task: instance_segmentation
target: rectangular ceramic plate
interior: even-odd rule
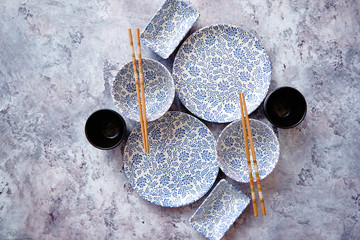
[[[144,30],[141,35],[141,42],[147,46],[164,59],[168,58],[170,54],[174,51],[186,34],[190,29],[200,15],[196,10],[184,2],[179,0],[167,0],[164,4],[155,15],[148,24]]]
[[[240,215],[250,202],[249,198],[226,180],[222,179],[216,186],[210,194],[196,211],[189,221],[191,226],[201,233],[209,239],[214,240],[220,239],[228,230],[235,221]]]

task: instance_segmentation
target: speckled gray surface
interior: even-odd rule
[[[188,223],[188,219],[204,199],[181,208],[164,208],[153,205],[142,199],[129,185],[122,168],[122,151],[124,144],[111,151],[97,150],[88,143],[84,134],[84,125],[87,117],[98,108],[115,108],[111,95],[111,85],[118,68],[130,60],[127,35],[127,28],[143,28],[164,1],[91,0],[59,1],[49,0],[2,0],[0,5],[0,234],[1,239],[203,239]],[[360,239],[360,43],[360,1],[288,1],[242,1],[232,0],[226,1],[186,0],[202,14],[191,31],[216,23],[228,23],[238,25],[255,34],[267,49],[272,63],[272,77],[271,90],[286,85],[298,88],[306,97],[308,104],[308,113],[303,123],[290,130],[275,129],[281,149],[279,162],[272,174],[262,181],[268,216],[255,218],[250,205],[225,235],[224,239]],[[142,56],[159,60],[171,70],[174,55],[164,61],[144,47]],[[260,106],[250,117],[255,118],[268,123]],[[216,137],[226,124],[208,124]],[[232,182],[249,197],[249,185]],[[185,110],[176,99],[171,110]],[[135,126],[128,120],[129,131]],[[218,179],[226,177],[220,173]]]

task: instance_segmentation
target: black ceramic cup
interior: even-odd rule
[[[85,127],[85,134],[88,140],[91,144],[97,148],[104,150],[108,150],[114,148],[120,144],[123,140],[125,136],[126,132],[126,124],[123,118],[118,113],[113,110],[107,109],[102,109],[93,113],[87,120]]]
[[[265,114],[269,121],[274,125],[281,128],[291,128],[296,126],[302,122],[305,117],[307,110],[307,105],[304,97],[299,91],[294,88],[285,86],[287,87],[281,87],[277,89],[270,94],[265,98],[264,104],[264,108]]]

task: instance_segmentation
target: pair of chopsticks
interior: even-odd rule
[[[248,137],[250,143],[251,153],[253,158],[253,162],[258,190],[258,192],[260,200],[262,212],[263,215],[266,215],[265,207],[264,202],[263,196],[257,164],[255,152],[252,135],[250,126],[249,119],[247,112],[246,103],[244,93],[239,93],[241,111],[242,119],[242,125],[245,147],[249,174],[251,194],[254,212],[254,216],[258,216],[257,206],[256,201],[255,191],[251,164],[250,160],[250,156],[248,142]]]
[[[140,34],[139,27],[138,29],[137,27],[136,32],[137,45],[138,55],[139,77],[139,78],[138,79],[137,67],[136,63],[134,47],[132,38],[132,34],[131,29],[128,29],[129,38],[133,65],[135,83],[136,87],[137,97],[139,112],[140,121],[142,136],[144,147],[144,152],[149,153],[148,137],[147,126],[146,112],[145,97],[144,85],[143,74],[142,59],[141,55]],[[140,88],[139,85],[139,79],[140,78]],[[140,91],[141,88],[141,93]]]

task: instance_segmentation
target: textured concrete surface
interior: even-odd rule
[[[1,239],[203,239],[202,235],[191,228],[187,221],[204,199],[181,208],[162,208],[146,202],[129,185],[122,168],[122,151],[124,144],[111,151],[97,150],[88,143],[84,134],[84,125],[87,117],[98,108],[115,108],[111,95],[111,83],[118,69],[131,59],[128,44],[127,28],[143,28],[164,1],[91,0],[59,1],[49,0],[2,0],[0,5],[0,235]],[[359,0],[279,1],[231,1],[186,0],[202,14],[190,32],[215,23],[228,23],[238,25],[255,34],[267,49],[272,63],[272,79],[271,90],[286,85],[298,88],[306,97],[308,104],[308,113],[303,123],[295,128],[287,130],[274,128],[280,142],[281,151],[279,162],[274,171],[262,181],[268,216],[255,218],[252,213],[252,207],[248,207],[226,234],[224,239],[360,239],[360,39],[360,4]],[[144,47],[142,56],[159,60],[171,70],[174,54],[167,60],[163,60]],[[260,106],[250,117],[255,118],[268,123]],[[225,125],[206,123],[217,137]],[[230,181],[249,196],[249,185]],[[179,101],[175,100],[171,109],[186,111]],[[128,120],[128,131],[136,124]],[[218,179],[227,177],[220,173]]]

